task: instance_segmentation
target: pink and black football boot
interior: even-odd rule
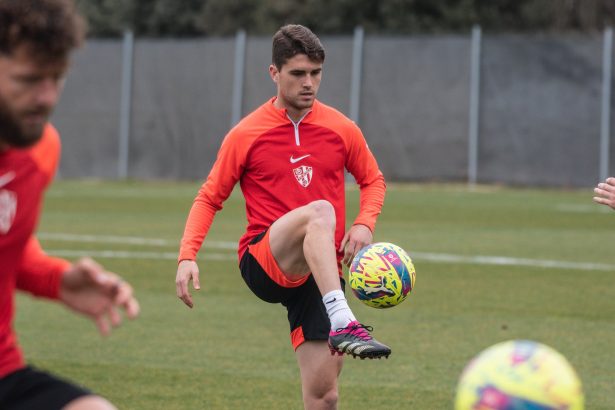
[[[385,357],[386,359],[391,353],[391,349],[387,346],[374,339],[369,333],[374,329],[370,326],[366,326],[356,321],[352,321],[345,327],[330,332],[328,342],[332,354],[336,353],[339,355],[346,354],[363,359],[367,358],[372,359]]]

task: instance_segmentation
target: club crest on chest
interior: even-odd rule
[[[312,167],[304,165],[293,169],[293,173],[295,177],[299,184],[303,186],[304,188],[308,187],[311,182],[312,178]]]

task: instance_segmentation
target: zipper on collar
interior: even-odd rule
[[[311,111],[309,111],[305,114],[296,122],[293,121],[287,113],[287,118],[290,120],[294,127],[294,130],[295,142],[297,146],[300,146],[300,141],[299,126],[301,122]]]

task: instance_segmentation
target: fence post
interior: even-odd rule
[[[359,123],[360,109],[360,101],[362,73],[363,50],[364,36],[364,31],[361,26],[357,26],[354,31],[351,79],[350,100],[350,109],[349,116],[351,120],[358,124]]]
[[[118,179],[126,179],[128,175],[129,147],[131,116],[132,82],[134,51],[134,37],[132,31],[126,30],[123,36],[122,73],[120,103],[119,143],[118,152]]]
[[[603,65],[602,91],[601,114],[600,145],[599,166],[600,180],[604,180],[609,176],[610,124],[611,79],[612,67],[613,29],[609,27],[605,29],[603,37]]]
[[[231,128],[237,124],[241,120],[243,99],[243,88],[245,65],[246,39],[246,31],[242,29],[236,33],[235,46],[234,69],[232,100]]]
[[[480,92],[480,71],[481,49],[481,26],[475,25],[472,30],[471,51],[470,83],[469,120],[468,160],[468,183],[472,186],[477,183],[478,153],[479,122]]]

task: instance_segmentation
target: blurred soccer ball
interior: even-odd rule
[[[360,250],[354,258],[349,270],[349,284],[355,296],[368,306],[378,308],[387,308],[395,306],[402,302],[414,287],[416,273],[411,259],[403,249],[396,245],[389,243],[382,242],[369,245]]]
[[[468,364],[462,374],[458,384],[455,405],[455,410],[582,410],[584,406],[584,398],[580,381],[573,368],[562,355],[548,346],[535,342],[524,340],[513,340],[497,344],[483,351]]]

